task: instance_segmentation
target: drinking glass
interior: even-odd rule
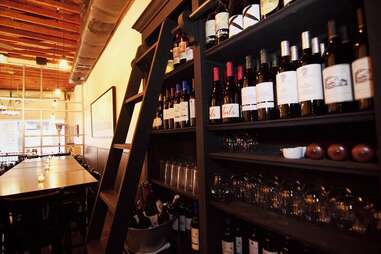
[[[178,166],[176,162],[172,162],[171,166],[171,170],[170,185],[172,187],[176,187],[177,185],[177,178],[178,170]]]
[[[170,184],[171,186],[171,170],[173,162],[169,160],[168,159],[165,163],[164,170],[164,183],[169,186]]]
[[[192,192],[193,184],[192,177],[194,168],[194,164],[193,163],[189,163],[185,169],[185,173],[184,190],[186,192]]]
[[[192,192],[195,196],[196,195],[199,193],[199,186],[198,182],[199,178],[199,174],[197,166],[195,166],[193,172],[192,180],[193,184],[192,188],[193,186]]]
[[[176,183],[174,187],[177,187],[175,188],[180,189],[182,170],[183,170],[183,164],[182,162],[178,162],[177,165],[176,169],[177,167],[175,178],[176,176]]]

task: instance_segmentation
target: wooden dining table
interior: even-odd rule
[[[27,159],[17,165],[0,176],[0,198],[5,197],[32,193],[57,189],[68,188],[78,186],[83,186],[97,183],[97,180],[71,156],[62,156],[58,157],[46,157],[30,159]]]

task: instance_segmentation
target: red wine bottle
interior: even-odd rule
[[[236,225],[234,233],[234,254],[243,254],[243,235],[241,229],[239,225]]]
[[[210,48],[216,45],[217,44],[216,31],[215,12],[211,12],[207,17],[207,19],[205,25],[206,46],[206,48]]]
[[[189,105],[189,84],[187,80],[183,80],[182,83],[182,90],[180,106],[180,115],[179,113],[180,119],[179,117],[180,128],[190,127],[189,126],[190,122]]]
[[[165,129],[169,129],[169,111],[168,113],[170,106],[170,89],[167,88],[165,91],[164,102],[163,101],[164,106],[163,113],[163,128]]]
[[[276,83],[277,105],[277,109],[278,117],[282,119],[292,117],[296,117],[300,116],[300,106],[298,102],[297,81],[297,77],[295,68],[291,62],[290,49],[289,41],[281,41],[281,55],[278,73],[276,76]]]
[[[268,17],[270,15],[274,13],[282,8],[283,2],[282,0],[260,0],[261,12],[262,19],[264,19]]]
[[[159,96],[159,99],[157,108],[155,117],[153,121],[153,129],[154,129],[158,130],[163,128],[163,95],[162,92]]]
[[[229,61],[229,62],[226,63],[226,71],[227,77],[224,91],[224,95],[222,109],[222,121],[223,123],[227,123],[238,122],[240,119],[240,92],[235,82],[235,79],[233,69],[233,63]]]
[[[243,31],[243,18],[242,14],[243,10],[242,1],[230,0],[229,3],[229,38]]]
[[[229,38],[229,14],[226,3],[223,1],[218,1],[218,5],[217,5],[215,18],[216,26],[216,34],[217,42],[218,44],[225,40]]]
[[[302,46],[303,52],[302,56],[300,60],[300,66],[297,70],[298,90],[298,94],[301,111],[301,115],[303,116],[320,115],[324,114],[325,110],[322,75],[320,52],[319,51],[319,43],[317,39],[313,44],[313,47],[311,47],[311,34],[308,30],[302,33]]]
[[[212,124],[217,124],[221,123],[221,102],[222,98],[221,91],[221,85],[219,69],[218,67],[213,67],[213,77],[212,92],[209,107],[209,123]]]
[[[196,202],[194,202],[193,205],[193,215],[191,223],[191,249],[193,254],[199,253],[199,225],[198,210],[198,206]]]
[[[245,73],[243,82],[243,86],[241,90],[241,99],[243,121],[253,121],[257,120],[257,107],[256,94],[255,77],[255,73],[253,64],[251,56],[246,56],[245,59]]]
[[[353,111],[353,104],[352,81],[350,65],[348,61],[348,56],[345,55],[343,46],[340,38],[336,32],[336,25],[334,20],[330,20],[328,24],[328,35],[329,41],[325,57],[325,67],[323,71],[324,92],[325,102],[327,105],[328,113],[341,113]]]
[[[259,240],[260,238],[258,232],[256,228],[252,228],[249,235],[248,240],[248,253],[251,254],[259,254],[260,252]]]
[[[268,233],[266,234],[265,235],[263,245],[263,254],[278,254],[279,252],[278,246],[277,245],[273,236]]]
[[[251,26],[257,24],[260,20],[261,19],[260,12],[260,0],[244,0],[243,3],[244,8],[243,11],[243,29],[246,29]]]
[[[174,120],[175,116],[174,107],[176,98],[175,97],[175,89],[176,88],[172,87],[170,89],[170,95],[168,111],[168,125],[169,129],[171,129],[175,128]]]
[[[181,84],[176,84],[176,93],[174,103],[174,128],[181,128],[180,124],[181,114],[181,107],[182,89]]]
[[[256,86],[257,104],[258,120],[262,121],[263,120],[270,120],[275,119],[276,111],[274,105],[274,91],[273,76],[270,70],[267,52],[264,48],[260,52],[260,66],[256,76],[256,81],[257,85]]]
[[[231,226],[231,222],[229,218],[225,218],[225,223],[224,234],[222,240],[221,239],[222,254],[234,254],[234,237],[233,232]]]
[[[195,127],[196,125],[196,117],[195,100],[194,79],[192,79],[192,86],[190,96],[189,102],[190,124],[191,127]]]
[[[352,70],[354,90],[354,95],[359,110],[362,111],[368,110],[372,110],[374,106],[374,89],[375,87],[372,70],[372,60],[369,54],[366,26],[365,23],[363,9],[359,8],[357,11],[357,26],[355,46],[355,59],[352,63]]]

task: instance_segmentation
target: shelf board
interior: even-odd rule
[[[282,235],[288,235],[293,239],[303,242],[320,249],[332,253],[344,254],[367,253],[381,253],[381,237],[359,235],[354,233],[345,232],[340,230],[334,226],[328,225],[320,225],[307,222],[301,219],[284,216],[280,214],[260,208],[238,201],[234,201],[230,203],[214,202],[209,202],[212,206],[224,212],[266,229]]]
[[[176,67],[170,72],[165,74],[164,79],[166,81],[180,81],[183,79],[191,79],[193,76],[193,65],[194,63],[192,59],[191,61],[187,62]]]
[[[198,196],[197,198],[193,193],[186,192],[178,189],[171,186],[169,186],[165,184],[158,180],[152,179],[150,179],[150,183],[151,182],[156,185],[160,187],[164,188],[173,192],[194,200],[198,200]]]
[[[321,125],[353,123],[361,123],[374,121],[375,117],[373,111],[369,111],[367,112],[360,112],[348,113],[325,115],[319,116],[305,117],[285,119],[281,119],[264,121],[244,122],[227,124],[209,125],[208,129],[212,131],[238,130],[251,129],[276,128],[283,127],[306,126]]]
[[[259,50],[263,48],[270,50],[279,50],[280,41],[289,39],[292,43],[300,41],[300,34],[307,29],[313,32],[313,36],[319,35],[326,32],[327,20],[332,17],[336,17],[340,21],[345,22],[355,15],[354,6],[351,1],[343,0],[296,0],[295,2],[271,15],[267,18],[229,39],[214,47],[207,50],[206,55],[209,60],[225,62],[229,60],[235,60],[240,59],[242,62],[244,56],[259,53]]]
[[[196,131],[195,127],[185,127],[187,128],[170,129],[156,130],[152,130],[152,134],[154,135],[167,134],[172,134],[189,133],[194,133]]]
[[[213,159],[228,161],[233,161],[251,163],[263,165],[268,165],[286,167],[297,169],[301,169],[317,171],[343,173],[370,176],[378,176],[380,171],[379,167],[377,163],[362,163],[350,161],[336,161],[324,159],[325,160],[297,159],[288,159],[284,158],[279,155],[267,155],[251,153],[233,153],[224,152],[220,153],[210,153],[209,157]]]

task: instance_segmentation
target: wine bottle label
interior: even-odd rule
[[[240,14],[236,15],[234,15],[229,18],[229,37],[231,37],[243,31],[243,16]]]
[[[263,248],[263,252],[261,253],[266,254],[278,254],[278,252],[276,251],[268,251],[264,249]]]
[[[222,254],[234,254],[234,243],[232,242],[222,241]]]
[[[170,107],[172,108],[169,108],[167,112],[168,118],[169,119],[174,119],[174,107]]]
[[[264,82],[256,85],[257,104],[257,108],[259,109],[266,108],[273,108],[274,106],[274,99],[273,82]]]
[[[243,237],[235,237],[235,254],[243,254],[242,238]]]
[[[279,105],[295,103],[298,103],[297,81],[297,78],[296,71],[285,71],[287,72],[282,72],[276,75],[277,100],[277,104]]]
[[[279,4],[279,0],[262,0],[260,1],[261,9],[261,13],[262,15],[266,15],[270,13],[277,8]]]
[[[223,35],[224,34],[228,34],[229,30],[229,13],[227,12],[221,12],[217,14],[216,14],[215,18],[216,26],[215,24],[216,30],[216,35],[219,36]]]
[[[176,103],[175,105],[174,103],[174,122],[178,122],[180,121],[181,109],[181,105],[180,103]]]
[[[242,105],[242,111],[248,111],[257,110],[256,91],[256,87],[254,86],[250,86],[252,87],[246,87],[241,89]]]
[[[354,85],[354,95],[356,100],[371,98],[374,96],[374,83],[372,71],[372,67],[371,58],[369,57],[364,57],[354,61],[352,64],[352,73]]]
[[[193,48],[189,46],[186,48],[186,61],[190,61],[193,60]]]
[[[174,64],[178,64],[180,61],[180,55],[179,48],[177,45],[175,48],[174,46],[172,50],[173,52],[173,62]]]
[[[186,230],[191,230],[191,226],[192,218],[186,217]]]
[[[253,25],[257,24],[260,20],[260,5],[258,4],[250,4],[243,9],[243,29],[245,29]]]
[[[194,100],[193,98],[189,100],[190,107],[189,105],[190,111],[190,118],[195,118],[196,113],[195,112],[195,98]]]
[[[285,6],[292,2],[294,0],[283,0],[284,5],[283,3],[284,7]]]
[[[212,20],[210,20],[206,21],[205,27],[206,31],[206,43],[208,43],[215,40],[216,32],[216,23],[214,19]]]
[[[322,100],[324,96],[323,93],[323,86],[321,66],[320,64],[311,64],[302,66],[297,69],[297,76],[298,92],[299,102],[309,101],[314,100]]]
[[[162,119],[160,117],[156,117],[153,122],[153,127],[158,127],[162,126]]]
[[[219,106],[213,106],[209,107],[209,119],[212,120],[216,120],[221,119],[221,107]]]
[[[353,99],[352,88],[351,73],[349,64],[339,64],[331,66],[325,68],[323,72],[324,87],[325,103],[327,104],[343,102],[348,101],[352,101]]]
[[[180,110],[179,117],[179,121],[188,121],[189,119],[189,105],[188,101],[184,101],[180,103]]]
[[[187,45],[187,41],[181,41],[179,44],[179,56],[180,60],[184,60],[182,59],[186,60],[186,53]]]
[[[173,221],[172,228],[173,230],[178,231],[179,229],[179,219],[177,218]]]
[[[186,230],[186,219],[185,215],[180,215],[179,218],[179,229],[181,232],[185,232]]]
[[[163,119],[165,120],[169,120],[168,111],[170,109],[164,109],[163,112]]]
[[[259,254],[259,248],[258,243],[259,242],[255,241],[249,239],[249,254]]]
[[[191,234],[192,250],[200,251],[199,250],[199,229],[197,228],[192,228],[191,230]]]
[[[239,104],[237,103],[230,103],[228,104],[223,104],[222,107],[222,118],[236,118],[240,116],[239,108]]]

